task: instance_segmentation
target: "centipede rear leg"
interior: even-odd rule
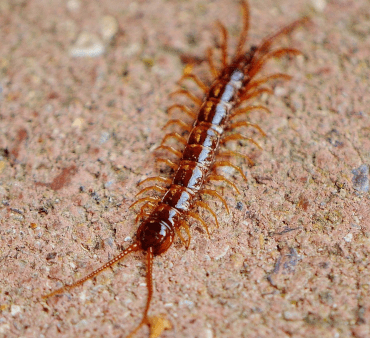
[[[212,48],[208,48],[207,51],[207,60],[211,73],[215,79],[216,78],[220,75],[219,71],[214,64],[213,57],[213,50]]]
[[[266,63],[266,62],[272,58],[279,58],[286,55],[299,55],[303,54],[299,50],[291,48],[283,48],[271,51],[270,51],[264,54],[259,58],[256,59],[252,64],[251,70],[247,74],[252,78],[261,70]]]
[[[228,33],[225,26],[219,21],[217,21],[216,24],[221,33],[221,45],[220,43],[221,49],[221,63],[222,67],[226,67],[228,64]]]
[[[241,1],[242,11],[243,21],[243,25],[242,30],[240,34],[237,46],[235,53],[235,58],[238,58],[244,54],[244,50],[246,41],[248,36],[249,28],[249,7],[247,2],[243,1]]]

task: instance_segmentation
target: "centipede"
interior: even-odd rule
[[[169,112],[176,109],[186,114],[193,120],[192,124],[185,122],[181,119],[173,119],[168,121],[164,128],[180,128],[183,132],[168,131],[157,149],[171,152],[178,160],[158,159],[172,169],[172,177],[157,176],[147,178],[140,182],[139,186],[145,185],[139,192],[140,197],[129,208],[141,206],[135,220],[139,224],[136,236],[132,244],[106,263],[72,284],[66,285],[42,297],[46,299],[66,292],[93,278],[134,252],[143,251],[146,255],[146,274],[147,298],[141,321],[127,337],[132,337],[145,325],[150,327],[149,310],[153,295],[153,260],[170,249],[176,238],[188,249],[191,241],[191,218],[201,224],[209,236],[209,226],[197,211],[202,208],[208,211],[218,226],[217,214],[201,196],[207,195],[217,199],[229,213],[229,206],[224,197],[217,190],[209,188],[209,183],[213,181],[223,182],[239,193],[238,186],[230,179],[219,172],[218,167],[231,167],[246,180],[246,176],[240,166],[234,164],[229,160],[237,156],[244,158],[250,166],[254,164],[252,159],[243,153],[228,149],[224,146],[231,141],[246,141],[260,147],[255,140],[239,132],[240,127],[254,128],[261,136],[267,136],[259,125],[249,121],[249,112],[256,111],[272,112],[266,106],[250,103],[264,93],[273,94],[272,90],[266,85],[273,80],[290,80],[291,76],[284,73],[276,73],[260,76],[261,71],[270,59],[303,54],[296,48],[274,48],[273,44],[281,37],[289,34],[307,21],[307,17],[300,18],[267,37],[257,46],[245,47],[248,37],[250,16],[248,2],[240,1],[243,20],[242,28],[233,54],[229,57],[228,46],[229,35],[225,26],[220,21],[216,23],[220,32],[220,38],[217,48],[221,59],[216,63],[212,47],[208,49],[204,61],[208,64],[211,79],[208,85],[192,72],[193,66],[187,66],[179,82],[181,84],[186,80],[192,80],[203,92],[202,99],[182,87],[174,92],[171,97],[181,95],[193,103],[191,107],[186,104],[175,103],[168,108]],[[182,151],[167,143],[170,139],[182,146]],[[153,196],[152,192],[159,192],[160,196]],[[235,119],[240,116],[247,117],[243,120]]]

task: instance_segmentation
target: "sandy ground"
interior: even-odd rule
[[[39,297],[65,283],[70,283],[106,261],[132,242],[137,228],[134,221],[137,210],[128,210],[138,191],[137,183],[144,178],[170,171],[156,164],[153,150],[163,136],[162,127],[169,117],[165,109],[173,102],[167,95],[175,89],[184,67],[180,57],[191,55],[202,58],[207,47],[215,44],[215,20],[220,19],[230,30],[231,45],[235,44],[240,28],[240,8],[237,1],[160,1],[0,0],[0,337],[125,337],[140,320],[146,297],[144,257],[136,254],[74,291],[44,302]],[[290,83],[278,81],[271,83],[275,96],[264,95],[255,103],[267,105],[274,114],[254,113],[249,118],[263,128],[269,137],[263,138],[252,130],[245,131],[263,146],[263,152],[244,142],[229,146],[252,156],[256,166],[250,167],[240,159],[233,160],[248,176],[247,184],[236,171],[228,175],[241,190],[240,196],[222,184],[216,189],[224,194],[231,210],[229,216],[218,201],[209,201],[219,217],[220,228],[211,227],[211,240],[196,222],[192,223],[192,243],[187,251],[178,240],[167,253],[154,260],[155,291],[150,313],[168,318],[174,329],[163,332],[162,337],[357,337],[370,338],[370,235],[368,177],[370,158],[370,98],[369,91],[370,9],[368,0],[343,1],[251,0],[251,42],[255,43],[271,32],[303,15],[310,15],[313,23],[280,40],[277,46],[298,47],[305,56],[271,61],[264,73],[285,72],[294,76]],[[76,46],[84,38],[95,43],[95,57],[76,56]],[[197,72],[205,81],[209,72],[201,65]],[[137,336],[148,337],[148,328],[143,328]],[[212,224],[212,216],[202,213],[207,223]],[[119,29],[113,38],[108,32],[115,32],[115,19]]]

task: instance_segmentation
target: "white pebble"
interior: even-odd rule
[[[320,12],[324,11],[325,8],[327,4],[326,0],[311,0],[311,2],[313,6],[316,11]]]
[[[283,316],[286,320],[291,321],[297,321],[302,320],[302,316],[299,312],[293,311],[284,311]]]
[[[87,298],[86,295],[86,290],[84,290],[80,293],[79,297],[82,302],[85,302]]]
[[[104,130],[101,134],[99,142],[99,144],[103,144],[105,143],[109,140],[110,136],[109,132],[105,131]]]
[[[82,32],[77,39],[75,43],[72,47],[69,52],[72,57],[96,57],[102,55],[105,51],[105,47],[100,38],[93,34],[86,32]]]
[[[205,338],[213,338],[213,333],[211,329],[209,328],[208,327],[205,331]]]
[[[0,325],[0,334],[4,333],[9,330],[10,330],[10,325],[8,323],[4,323],[6,324]]]
[[[67,9],[72,12],[75,12],[79,10],[81,6],[81,2],[78,0],[69,0],[67,3]]]
[[[189,300],[181,300],[179,303],[180,306],[184,305],[188,307],[189,308],[193,308],[194,304],[195,303]]]
[[[287,90],[286,88],[277,86],[274,91],[274,95],[279,96],[283,96],[287,94]]]
[[[77,118],[73,121],[72,126],[73,127],[80,129],[82,128],[84,121],[84,119],[82,118]]]
[[[117,20],[112,16],[108,16],[108,15],[101,18],[100,23],[100,32],[102,37],[104,41],[108,42],[117,34],[119,26]]]
[[[353,234],[352,233],[348,233],[344,238],[343,236],[344,241],[348,242],[348,243],[352,241],[353,237]]]
[[[213,258],[216,260],[218,260],[225,256],[230,247],[228,244],[223,251],[222,252],[222,253],[215,257]]]
[[[11,308],[11,315],[14,316],[17,314],[21,312],[21,307],[18,305],[12,305]]]

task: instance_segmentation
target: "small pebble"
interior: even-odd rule
[[[302,320],[302,316],[299,312],[295,311],[284,311],[283,315],[284,319],[288,320],[289,321],[297,321]]]
[[[354,169],[353,168],[352,173],[354,176],[352,179],[352,181],[354,189],[360,192],[368,192],[369,190],[369,167],[364,164],[359,167],[360,168]]]
[[[73,127],[80,129],[81,129],[84,122],[84,119],[82,118],[77,118],[73,121],[72,126]]]
[[[100,137],[99,144],[103,144],[109,140],[110,136],[109,132],[105,131],[103,132],[102,132]]]
[[[0,325],[0,334],[4,333],[9,330],[10,330],[10,325],[7,323]],[[4,336],[5,338],[5,335]]]
[[[323,12],[327,4],[326,0],[311,0],[312,5],[317,12]]]
[[[215,260],[218,260],[225,256],[228,251],[230,247],[228,244],[225,248],[218,256],[214,257]]]
[[[211,329],[209,328],[208,327],[205,331],[205,338],[213,338],[213,333]]]
[[[353,237],[353,234],[352,233],[348,233],[347,235],[343,237],[344,241],[348,243],[352,241]]]
[[[160,336],[164,330],[171,329],[172,327],[170,321],[166,318],[162,316],[154,316],[148,318],[150,330],[150,338],[156,338]]]
[[[242,210],[243,208],[243,203],[241,202],[237,202],[236,208],[239,210]]]
[[[107,16],[102,17],[100,21],[100,32],[102,37],[104,41],[108,42],[117,34],[119,26],[117,20],[112,16],[107,15]]]
[[[6,162],[4,161],[0,161],[0,172],[1,174],[6,166]]]
[[[194,306],[194,302],[187,300],[181,300],[179,303],[180,306],[184,305],[188,307],[189,308],[193,308]]]
[[[105,51],[105,47],[99,37],[95,35],[88,32],[82,32],[79,36],[69,52],[70,56],[75,57],[96,57],[102,55]]]
[[[67,3],[67,9],[72,12],[75,12],[79,10],[81,6],[81,2],[78,0],[68,0]]]
[[[11,315],[14,316],[19,313],[21,312],[21,307],[18,305],[11,305]]]

